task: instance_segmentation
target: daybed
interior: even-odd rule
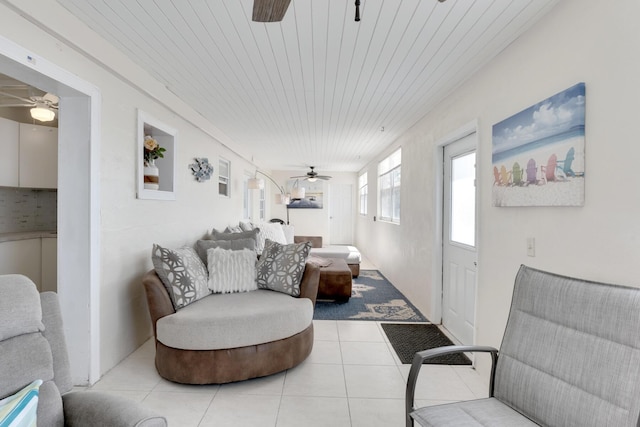
[[[294,236],[294,242],[299,243],[309,241],[313,245],[309,255],[325,258],[333,258],[344,259],[352,272],[352,277],[358,277],[359,275],[361,259],[361,255],[359,251],[355,246],[347,245],[335,245],[323,246],[323,241],[322,236]]]
[[[491,347],[451,346],[416,353],[409,375],[406,394],[406,424],[411,427],[414,420],[424,426],[546,426],[598,426],[637,427],[640,423],[640,289],[609,285],[561,276],[522,266],[516,278],[510,313],[500,350]],[[442,354],[476,351],[491,353],[493,361],[488,398],[414,409],[414,401],[418,374],[424,360]]]
[[[143,278],[156,344],[156,368],[162,377],[178,383],[199,384],[228,383],[273,374],[298,365],[310,354],[313,344],[313,325],[312,320],[320,272],[318,266],[306,263],[302,279],[299,298],[275,291],[260,289],[254,291],[222,294],[211,294],[176,311],[165,287],[154,270],[148,272]]]

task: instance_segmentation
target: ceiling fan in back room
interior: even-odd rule
[[[59,98],[55,95],[48,93],[41,96],[30,96],[29,99],[6,92],[0,91],[0,95],[10,100],[7,102],[0,102],[0,107],[31,107],[30,111],[32,118],[44,122],[46,122],[54,120],[58,106]]]
[[[310,182],[314,182],[319,179],[322,180],[328,180],[332,178],[331,176],[325,175],[320,175],[314,170],[315,166],[310,166],[310,171],[305,174],[307,175],[289,177],[292,179],[299,179],[306,180]]]
[[[291,0],[254,0],[252,20],[256,22],[279,22],[283,19]],[[356,22],[360,21],[360,10],[361,0],[355,0],[355,20]],[[443,2],[447,0],[437,0]]]

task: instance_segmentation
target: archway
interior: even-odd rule
[[[92,384],[100,378],[99,352],[100,225],[99,220],[100,198],[99,192],[100,120],[100,92],[96,87],[52,63],[35,55],[11,41],[0,36],[0,72],[46,91],[54,93],[60,97],[58,171],[58,286],[74,385]]]

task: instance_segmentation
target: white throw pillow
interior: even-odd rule
[[[267,239],[278,243],[283,245],[288,244],[281,224],[277,223],[262,223],[258,225],[259,231],[257,238],[256,253],[261,254],[265,246],[265,243]]]
[[[294,226],[285,224],[282,224],[281,226],[283,230],[285,236],[286,244],[293,244],[294,242],[294,235],[295,233]]]
[[[249,249],[237,250],[230,250],[219,248],[207,249],[209,277],[208,285],[210,290],[216,293],[222,293],[245,292],[252,291],[257,289],[256,275],[256,256],[255,251]]]

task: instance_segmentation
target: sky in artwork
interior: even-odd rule
[[[498,123],[493,126],[493,153],[498,153],[507,150],[554,135],[558,135],[580,127],[584,127],[585,119],[585,83],[579,83],[572,87],[548,98]]]

